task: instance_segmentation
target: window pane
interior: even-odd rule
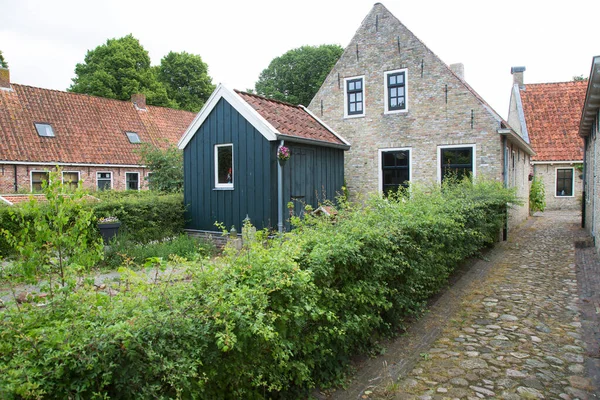
[[[356,102],[356,94],[351,94],[349,95],[350,103],[352,103]]]
[[[557,169],[557,179],[556,196],[573,196],[573,169]]]
[[[362,92],[360,92],[356,94],[356,99],[358,102],[362,102]]]
[[[53,137],[55,136],[51,125],[49,124],[39,123],[35,123],[35,127],[37,131],[39,136],[44,137]]]
[[[356,90],[361,90],[362,88],[362,80],[358,80],[355,82],[355,86]]]
[[[348,84],[348,90],[355,90],[355,83],[351,81]]]
[[[139,175],[136,173],[126,173],[126,186],[127,190],[138,190],[139,188]]]
[[[218,179],[218,184],[233,184],[233,173],[232,146],[230,145],[228,146],[221,146],[217,147]]]
[[[404,82],[404,73],[402,73],[398,75],[398,82],[399,84],[403,84]]]
[[[357,103],[356,107],[356,111],[361,112],[362,110],[362,103]]]
[[[441,149],[441,167],[442,181],[447,178],[451,177],[460,180],[467,176],[471,176],[473,169],[473,150],[470,146],[469,148],[463,148]]]

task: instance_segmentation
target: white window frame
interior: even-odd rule
[[[129,171],[127,172],[125,172],[125,190],[135,190],[133,189],[129,189],[128,185],[128,181],[127,178],[128,174],[136,174],[138,178],[137,177],[138,186],[137,191],[139,191],[141,187],[140,177],[140,173],[139,172]]]
[[[234,166],[234,148],[233,143],[225,143],[221,144],[216,144],[214,147],[214,189],[223,189],[232,190],[234,187],[236,172]],[[218,149],[222,147],[231,147],[232,179],[232,183],[219,183],[218,174]]]
[[[402,147],[398,148],[384,148],[378,149],[378,192],[383,195],[383,175],[382,156],[384,152],[403,151],[408,151],[409,161],[409,177],[408,181],[412,183],[412,148],[408,147]]]
[[[110,188],[108,189],[112,190],[113,188],[113,172],[111,171],[96,171],[96,190],[100,190],[99,186],[98,185],[99,178],[98,175],[101,174],[106,173],[110,174]]]
[[[384,103],[384,114],[392,114],[407,113],[409,104],[408,102],[409,98],[408,87],[408,73],[406,68],[402,69],[394,70],[384,72],[384,97],[383,95]],[[390,110],[388,100],[389,102],[388,91],[388,75],[397,73],[404,73],[404,79],[405,85],[404,83],[405,97],[405,108],[401,110]]]
[[[437,145],[437,178],[438,184],[441,184],[442,180],[441,158],[441,154],[442,150],[446,149],[459,148],[463,148],[472,147],[472,160],[473,168],[472,175],[473,181],[475,181],[477,168],[476,167],[476,162],[477,158],[476,153],[476,144],[457,144],[453,145]]]
[[[67,173],[76,173],[77,175],[77,184],[79,184],[79,182],[81,179],[81,175],[80,171],[72,171],[64,170],[66,171],[62,171],[61,176],[61,180],[64,186],[65,181],[64,178],[64,174]]]
[[[356,76],[344,78],[344,118],[360,118],[365,116],[366,110],[366,93],[365,78],[365,74],[360,76]],[[362,81],[362,95],[363,99],[362,104],[363,106],[361,114],[348,114],[348,105],[347,84],[348,80],[355,80],[360,78]]]
[[[554,177],[555,175],[554,187],[553,189],[555,198],[574,198],[575,196],[575,174],[574,172],[575,168],[573,167],[556,167]],[[571,191],[572,195],[570,196],[561,196],[557,195],[558,169],[562,170],[566,170],[570,169],[572,174],[571,182],[572,181],[571,187]]]
[[[34,122],[34,125],[39,137],[55,137],[54,128],[53,128],[52,124],[45,122]],[[49,127],[49,130],[45,128],[43,134],[41,133],[39,128],[38,125],[41,126],[45,126]]]
[[[48,181],[49,181],[50,175],[50,171],[48,170],[30,170],[30,192],[34,193],[33,188],[33,173],[46,173],[48,177]]]

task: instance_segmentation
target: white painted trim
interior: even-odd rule
[[[279,132],[263,117],[240,96],[233,91],[227,88],[223,84],[219,84],[195,118],[187,129],[178,143],[178,149],[184,149],[191,140],[221,99],[225,100],[251,124],[269,141],[275,141]]]
[[[76,171],[64,170],[62,171],[61,172],[61,180],[63,184],[65,183],[64,180],[64,174],[67,173],[76,173],[77,175],[77,185],[81,179],[81,173],[80,171]]]
[[[21,165],[44,166],[48,166],[52,167],[57,166],[82,167],[99,167],[110,168],[108,167],[117,168],[148,168],[144,165],[126,164],[96,164],[78,163],[50,162],[40,162],[18,161],[7,161],[3,160],[5,161],[0,161],[0,164],[9,165]]]
[[[408,71],[405,67],[404,69],[400,69],[389,71],[384,72],[384,114],[399,114],[408,112],[408,104],[409,99],[408,90]],[[389,110],[389,106],[388,101],[389,100],[388,93],[388,75],[397,73],[404,72],[405,107],[405,108],[401,110]]]
[[[141,188],[140,172],[129,171],[125,171],[125,190],[134,190],[128,188],[128,184],[127,175],[130,174],[135,174],[138,176],[137,183],[138,181],[138,186],[137,190],[139,191]]]
[[[13,203],[9,201],[2,196],[0,196],[0,200],[1,200],[7,204],[8,205],[12,206],[13,204]]]
[[[96,190],[99,190],[98,183],[98,174],[105,173],[109,173],[110,175],[110,188],[112,191],[113,187],[113,171],[96,171]]]
[[[344,119],[356,118],[360,118],[366,116],[366,94],[365,75],[359,75],[361,76],[356,76],[344,78],[344,89],[343,93],[344,97]],[[347,81],[356,79],[362,79],[362,86],[363,108],[361,114],[356,114],[348,115],[348,106],[347,85]]]
[[[398,151],[408,151],[409,163],[409,177],[408,182],[412,182],[412,147],[402,147],[400,148],[382,148],[378,149],[378,193],[383,193],[383,179],[382,160],[382,156],[384,152]]]
[[[569,161],[531,161],[530,164],[533,165],[541,165],[548,164],[546,165],[563,164],[570,164],[568,165],[577,164],[582,164],[584,160],[571,160]]]
[[[46,173],[48,176],[48,181],[49,179],[50,170],[30,170],[30,192],[33,192],[33,173]]]
[[[477,164],[476,162],[477,158],[476,153],[476,144],[457,144],[453,145],[437,145],[437,178],[438,184],[441,184],[441,152],[442,149],[459,148],[463,148],[472,147],[472,160],[473,168],[472,175],[474,182],[476,177]]]
[[[221,144],[215,144],[214,147],[214,189],[234,189],[234,184],[236,172],[234,166],[234,147],[233,143],[225,143]],[[218,183],[218,149],[221,147],[231,147],[232,157],[232,183]]]
[[[302,105],[298,105],[320,124],[324,127],[344,143],[345,145],[350,146],[350,143],[343,137],[336,132],[331,128],[324,122],[315,115],[307,108]],[[329,142],[325,142],[323,143],[327,143]]]
[[[575,178],[574,167],[556,167],[555,170],[555,179],[553,191],[554,191],[554,197],[557,198],[574,198],[575,196]],[[557,177],[559,169],[564,170],[570,169],[572,172],[572,179],[571,177],[572,185],[571,191],[572,195],[570,196],[559,196],[555,193],[557,193],[557,183],[558,177]]]

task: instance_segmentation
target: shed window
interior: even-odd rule
[[[139,190],[139,173],[135,172],[129,172],[127,173],[126,174],[126,189],[129,190]]]
[[[466,177],[472,178],[474,174],[474,149],[473,145],[468,147],[448,147],[440,149],[440,174],[442,183],[445,179],[450,178],[460,180]]]
[[[346,116],[364,116],[364,84],[362,76],[357,78],[351,78],[345,80],[345,88]]]
[[[141,141],[138,134],[135,132],[133,132],[127,131],[126,134],[130,142],[134,144],[141,143]]]
[[[556,169],[556,197],[573,197],[573,178],[574,172],[573,168],[567,168],[563,169]]]
[[[215,145],[215,188],[233,188],[234,177],[233,162],[233,144]]]
[[[47,182],[49,179],[49,173],[46,171],[32,171],[31,174],[31,188],[32,192],[38,192],[42,191],[43,182]]]
[[[405,111],[407,108],[406,76],[406,70],[389,71],[385,73],[386,99],[386,113],[392,112]]]
[[[40,137],[54,137],[55,135],[53,129],[51,125],[47,123],[35,123],[35,127],[37,132]]]
[[[62,173],[63,185],[67,187],[71,190],[73,190],[77,189],[78,184],[79,180],[79,172],[64,172]]]
[[[97,189],[100,190],[110,190],[112,187],[112,173],[110,172],[97,172]]]
[[[393,150],[391,151],[381,151],[381,163],[382,169],[381,173],[382,191],[386,196],[389,192],[396,192],[401,187],[408,187],[408,183],[410,179],[410,154],[409,150]]]

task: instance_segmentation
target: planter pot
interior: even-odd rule
[[[121,225],[120,221],[113,223],[97,224],[105,244],[108,244],[112,238],[116,236]]]
[[[288,160],[286,160],[278,159],[279,164],[282,168],[285,165]]]

